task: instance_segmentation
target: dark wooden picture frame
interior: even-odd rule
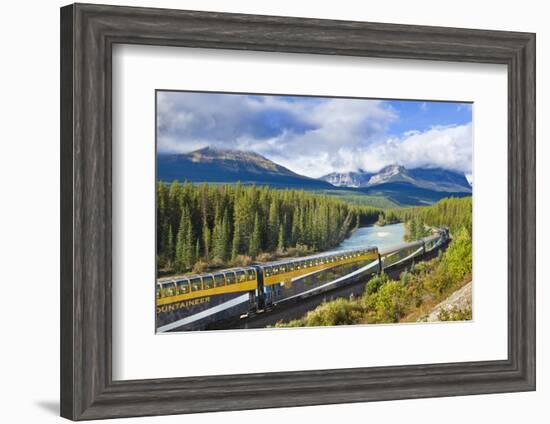
[[[61,383],[61,416],[75,420],[296,406],[535,390],[535,34],[525,33],[280,17],[76,4],[61,8]],[[508,360],[362,368],[141,380],[113,381],[111,356],[112,220],[111,72],[112,46],[117,43],[247,50],[503,64],[508,67]]]

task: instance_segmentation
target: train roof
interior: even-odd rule
[[[166,277],[162,279],[157,279],[157,283],[161,284],[165,282],[176,281],[187,279],[188,280],[199,277],[212,276],[219,274],[223,274],[233,272],[255,270],[252,266],[245,267],[236,267],[224,269],[217,270],[200,274],[193,274],[177,276],[170,277]]]
[[[408,247],[413,247],[422,246],[423,242],[422,240],[417,240],[415,241],[409,242],[405,242],[385,247],[380,249],[379,252],[382,255],[388,254],[397,251],[401,250]]]
[[[297,262],[315,259],[328,257],[338,255],[367,250],[378,251],[377,247],[373,246],[366,246],[366,247],[355,249],[337,250],[311,255],[299,257],[293,257],[271,262],[261,263],[256,265],[263,267],[273,266],[295,262]]]
[[[350,249],[325,252],[317,254],[300,257],[293,257],[270,262],[254,264],[255,266],[266,267],[308,260],[328,257],[336,255],[346,254],[359,251],[370,250],[377,251],[377,248],[373,246],[368,246],[358,249]],[[157,284],[162,284],[168,282],[181,280],[185,279],[189,280],[194,278],[208,276],[213,276],[217,274],[222,274],[230,272],[246,271],[251,270],[256,271],[255,267],[251,265],[246,267],[235,267],[227,269],[219,270],[201,274],[194,274],[171,277],[167,277],[162,279],[157,279]]]

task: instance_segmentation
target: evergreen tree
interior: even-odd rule
[[[233,237],[232,244],[231,257],[231,261],[235,261],[236,258],[240,252],[240,234],[239,223],[235,220]]]
[[[224,251],[224,243],[223,236],[222,221],[220,217],[216,216],[214,227],[212,235],[213,241],[213,257],[219,260],[223,260],[225,252]]]
[[[301,225],[301,221],[300,209],[296,207],[294,210],[293,214],[291,234],[291,243],[292,245],[296,245],[300,243],[301,241],[301,231],[300,233]]]
[[[175,268],[177,272],[182,272],[188,268],[192,259],[189,253],[190,249],[192,250],[192,229],[188,209],[184,208],[182,212],[178,229],[176,244],[175,261]]]
[[[279,206],[278,201],[274,198],[271,202],[269,210],[268,225],[268,250],[273,250],[277,247],[279,227]]]
[[[285,247],[284,228],[282,224],[279,227],[278,239],[277,248],[280,252],[284,251]]]
[[[173,261],[174,255],[174,248],[173,235],[172,228],[169,224],[168,226],[167,224],[168,228],[167,244],[166,246],[165,253],[167,260],[169,263]]]
[[[204,256],[206,261],[210,261],[210,250],[212,241],[211,240],[211,232],[209,227],[208,226],[206,219],[203,221],[202,234],[204,250]]]
[[[199,260],[200,256],[200,240],[201,239],[197,238],[195,247],[194,258],[194,262],[196,262]]]
[[[193,231],[190,219],[187,224],[186,239],[184,250],[183,250],[185,269],[191,269],[195,263],[194,246],[195,248],[193,237]]]
[[[223,217],[221,227],[221,242],[220,240],[221,248],[221,255],[222,253],[221,259],[225,261],[229,259],[230,245],[231,245],[230,238],[230,230],[228,212],[226,208]]]
[[[254,225],[252,234],[250,238],[249,255],[254,258],[259,254],[260,250],[261,237],[259,216],[257,212],[256,212],[254,220]]]

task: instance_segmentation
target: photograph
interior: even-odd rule
[[[156,90],[156,333],[180,331],[308,327],[472,320],[472,198],[473,178],[472,102],[310,96],[296,95]]]

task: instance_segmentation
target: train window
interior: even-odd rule
[[[159,285],[157,285],[156,288],[156,297],[158,300],[161,296],[161,289]]]
[[[175,286],[173,282],[166,282],[168,283],[164,283],[162,287],[163,287],[162,292],[163,290],[163,297],[175,296]]]
[[[236,272],[237,278],[238,283],[242,283],[246,281],[246,272],[241,270]]]
[[[280,265],[279,269],[280,273],[285,273],[286,271],[286,265]]]
[[[209,289],[214,287],[214,284],[213,277],[209,275],[210,276],[204,276],[203,279],[203,285],[204,289]]]
[[[279,267],[274,266],[272,269],[272,271],[271,271],[273,275],[277,275],[279,272]]]
[[[225,272],[226,281],[228,285],[231,284],[235,284],[236,282],[236,276],[234,272],[227,272],[226,274]]]
[[[256,279],[256,274],[255,270],[251,269],[249,269],[248,272],[248,281],[252,281]]]
[[[223,274],[215,274],[214,277],[214,281],[215,287],[221,287],[225,285],[225,278]]]
[[[198,291],[202,289],[202,282],[200,277],[196,277],[191,279],[190,280],[191,291]]]
[[[178,293],[181,294],[185,294],[189,292],[190,291],[189,288],[188,280],[177,280],[176,283],[178,289]]]
[[[313,261],[309,260],[306,262],[307,267],[311,267],[312,266],[312,262]]]

